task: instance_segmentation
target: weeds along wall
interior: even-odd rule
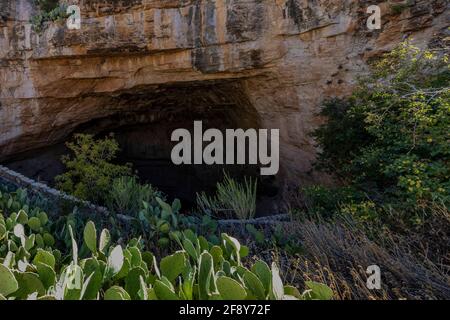
[[[82,200],[52,188],[44,184],[31,179],[4,166],[0,165],[0,185],[4,185],[9,190],[14,191],[17,189],[21,188],[27,191],[32,198],[41,198],[49,208],[49,212],[55,215],[59,215],[65,212],[71,212],[76,209],[79,215],[94,215],[106,218],[110,215],[107,209]]]
[[[98,219],[105,221],[112,215],[107,208],[95,205],[88,201],[84,201],[29,178],[4,166],[0,165],[0,186],[5,186],[10,191],[14,191],[20,188],[26,190],[31,198],[44,203],[50,215],[56,216],[66,214],[75,210],[82,217],[91,218],[94,216]],[[231,219],[227,220],[221,220],[217,221],[220,227],[221,231],[232,231],[238,234],[247,233],[245,228],[246,224],[251,224],[265,229],[270,232],[275,224],[287,222],[290,219],[288,214],[273,215],[275,216],[257,218],[246,220]],[[117,218],[123,222],[127,223],[127,217],[119,215]]]

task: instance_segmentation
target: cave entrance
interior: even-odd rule
[[[88,133],[101,137],[112,133],[119,144],[121,149],[118,159],[121,163],[131,163],[141,181],[151,184],[168,195],[169,199],[180,198],[185,209],[195,207],[196,192],[204,191],[208,193],[214,192],[217,182],[222,180],[224,171],[238,180],[248,177],[258,178],[258,197],[257,216],[273,214],[273,204],[278,192],[274,177],[261,177],[258,165],[176,165],[172,163],[171,156],[172,149],[178,143],[171,141],[172,131],[182,128],[189,130],[193,134],[194,121],[202,121],[204,130],[211,128],[220,129],[223,133],[227,129],[260,129],[260,120],[257,112],[248,99],[245,90],[239,81],[205,81],[137,88],[129,91],[114,94],[114,112],[79,125],[72,133]],[[10,167],[31,177],[52,183],[55,176],[64,170],[59,158],[68,151],[62,143],[15,159],[8,163]]]

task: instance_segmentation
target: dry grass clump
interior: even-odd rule
[[[271,255],[270,259],[277,261],[284,272],[286,282],[292,283],[302,289],[304,281],[312,280],[325,283],[331,287],[335,293],[335,299],[361,299],[365,300],[394,299],[450,299],[450,289],[449,238],[450,220],[447,208],[440,208],[433,217],[429,219],[428,225],[422,225],[421,230],[403,234],[392,232],[385,228],[379,235],[377,239],[369,239],[363,228],[347,221],[340,220],[331,222],[305,220],[285,224],[285,233],[294,234],[301,239],[304,254],[291,256],[280,250],[269,250],[259,255]],[[366,270],[369,265],[378,265],[381,270],[382,290],[369,290],[366,285],[367,277]]]

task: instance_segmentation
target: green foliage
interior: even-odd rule
[[[84,241],[86,245],[90,250],[93,254],[97,253],[97,236],[96,232],[95,225],[92,221],[89,221],[86,225],[86,226],[84,230]]]
[[[390,5],[391,10],[393,14],[400,14],[408,8],[411,4],[409,0],[405,3],[394,3]]]
[[[206,213],[218,215],[226,215],[233,212],[237,218],[244,220],[253,218],[256,210],[256,199],[257,181],[250,178],[242,183],[237,182],[226,173],[224,173],[224,181],[217,183],[217,194],[213,197],[207,196],[204,192],[197,195],[197,203],[201,211]]]
[[[147,184],[143,185],[139,183],[136,177],[125,176],[114,179],[106,201],[107,205],[111,212],[133,216],[137,216],[142,206],[143,202],[151,203],[155,204],[156,197],[163,198],[162,194],[154,189],[152,186]]]
[[[32,16],[31,21],[30,21],[33,26],[34,30],[39,33],[42,32],[45,27],[46,23],[51,22],[62,21],[70,16],[67,13],[67,5],[59,5],[59,0],[35,0],[35,3],[39,9],[39,11],[36,15]]]
[[[74,142],[68,144],[74,156],[65,156],[63,160],[69,171],[56,178],[58,187],[64,191],[71,193],[80,198],[88,200],[101,205],[106,204],[112,213],[118,215],[121,221],[126,220],[128,227],[127,233],[134,231],[142,232],[144,239],[148,246],[155,245],[161,250],[167,250],[173,242],[173,233],[179,233],[181,229],[190,228],[206,236],[208,240],[218,244],[217,229],[217,221],[208,215],[200,216],[185,216],[180,214],[181,204],[179,200],[175,200],[171,205],[165,202],[165,196],[150,185],[141,185],[136,177],[126,175],[131,173],[129,166],[119,166],[112,163],[118,150],[118,145],[111,137],[103,140],[96,140],[90,135],[76,135]],[[111,231],[113,236],[119,237],[123,229],[118,223],[117,216],[112,216],[109,221],[113,227]],[[67,215],[61,223],[72,226],[73,230],[78,230],[77,226],[80,222],[75,215]],[[62,238],[67,243],[72,240],[67,230],[62,234],[58,234],[58,238]],[[46,217],[41,217],[44,221]]]
[[[246,224],[246,230],[251,237],[255,242],[258,248],[264,249],[268,249],[277,248],[282,249],[287,253],[292,255],[297,254],[303,253],[303,248],[298,237],[298,236],[287,233],[285,231],[280,225],[276,225],[271,231],[270,237],[266,236],[264,229],[259,229],[251,224]]]
[[[182,224],[183,228],[192,230],[199,234],[203,235],[205,237],[211,242],[217,244],[220,242],[217,236],[218,226],[218,221],[207,214],[202,216],[194,215],[180,216],[180,220]]]
[[[41,10],[48,12],[54,9],[59,6],[59,0],[35,0],[36,5],[38,5],[39,6]]]
[[[243,300],[247,298],[247,293],[243,285],[237,281],[232,278],[225,276],[221,276],[217,278],[217,290],[222,298],[225,300]]]
[[[185,270],[186,266],[186,261],[184,252],[178,252],[172,255],[164,257],[161,261],[160,266],[162,276],[164,276],[171,282],[175,281],[176,278]]]
[[[19,189],[14,192],[7,192],[6,190],[2,191],[0,188],[0,212],[8,213],[17,212],[18,214],[17,218],[21,220],[21,223],[26,223],[21,216],[22,216],[21,209],[22,209],[26,212],[29,208],[27,201],[28,197],[26,191]],[[31,216],[36,216],[40,211],[40,209],[34,208]],[[30,215],[26,215],[27,217]],[[25,219],[26,220],[29,218]]]
[[[321,114],[330,120],[315,132],[315,136],[322,150],[319,159],[318,166],[340,177],[349,189],[340,191],[332,195],[335,191],[327,193],[332,196],[330,203],[360,203],[363,194],[372,201],[412,208],[423,203],[433,201],[442,202],[448,205],[450,201],[450,151],[449,136],[450,118],[449,87],[450,73],[448,57],[441,52],[421,50],[408,43],[404,43],[374,64],[370,76],[361,79],[359,86],[351,98],[345,101],[334,100],[327,103]],[[348,190],[358,190],[353,198],[349,195]]]
[[[311,209],[309,213],[325,218],[331,218],[336,210],[336,209],[346,204],[359,203],[367,199],[366,198],[365,194],[356,188],[349,186],[332,188],[328,188],[320,186],[311,186],[303,189],[302,191],[304,195],[305,205],[308,209]],[[317,218],[313,216],[309,218]]]
[[[131,169],[129,165],[117,165],[112,163],[119,149],[118,143],[113,138],[109,137],[96,141],[92,135],[77,134],[74,138],[73,142],[67,143],[68,148],[72,151],[73,156],[64,156],[62,160],[68,171],[55,178],[58,188],[65,192],[72,194],[80,199],[92,201],[99,204],[103,204],[108,199],[111,188],[115,179],[125,176],[131,176]],[[120,205],[125,205],[121,202]]]
[[[134,220],[136,224],[138,224],[144,233],[147,241],[157,241],[159,246],[162,248],[167,248],[170,243],[170,237],[175,233],[179,232],[181,225],[179,214],[181,207],[181,202],[177,199],[173,201],[172,205],[170,205],[160,198],[156,197],[156,204],[152,205],[151,203],[145,202],[143,204],[143,209],[139,212],[139,216]]]
[[[305,283],[308,289],[305,294],[307,300],[328,300],[332,299],[333,295],[333,293],[331,289],[327,286],[323,284],[315,282],[309,281]]]
[[[122,288],[118,286],[114,286],[110,288],[105,292],[105,294],[104,299],[107,300],[131,300],[131,299],[128,293]]]
[[[55,178],[58,188],[83,200],[88,200],[100,205],[106,205],[113,214],[127,216],[136,222],[138,229],[142,231],[140,219],[144,220],[146,228],[149,222],[160,231],[168,234],[171,229],[164,225],[159,225],[155,219],[143,218],[142,213],[146,213],[150,207],[154,211],[161,209],[157,199],[164,199],[164,195],[148,184],[142,185],[135,176],[131,176],[131,165],[118,165],[113,163],[119,148],[118,143],[111,137],[99,140],[95,140],[92,135],[75,135],[75,140],[67,144],[72,153],[63,157],[63,162],[67,168],[67,172]],[[119,230],[112,229],[114,235]],[[161,239],[162,244],[167,240]],[[179,204],[178,199],[175,203]]]
[[[5,297],[12,293],[16,292],[18,289],[18,284],[12,272],[5,266],[1,264],[0,265],[0,295],[4,296]]]
[[[26,194],[23,190],[19,190],[13,193],[0,192],[0,257],[7,256],[9,252],[12,260],[11,254],[18,258],[26,258],[37,253],[39,249],[44,249],[54,244],[54,239],[49,234],[51,227],[46,213],[37,208],[30,209],[27,203]],[[30,232],[30,236],[25,235]]]
[[[35,243],[27,249],[23,247],[24,241],[36,237],[37,233],[27,225],[23,226],[19,222],[24,222],[29,214],[24,209],[20,212],[11,212],[6,216],[0,215],[0,225],[4,226],[6,231],[0,241],[0,298],[5,299],[72,300],[151,300],[158,299],[162,300],[223,299],[307,299],[311,297],[331,299],[330,295],[325,295],[326,289],[318,284],[308,286],[309,290],[301,295],[296,288],[283,285],[278,269],[273,263],[271,270],[263,261],[258,261],[248,270],[241,261],[248,255],[248,248],[240,244],[238,240],[226,234],[222,234],[219,246],[211,243],[189,230],[175,234],[174,238],[179,245],[181,250],[162,258],[159,264],[153,254],[142,249],[139,239],[132,240],[125,246],[110,243],[109,233],[106,229],[101,232],[99,238],[94,222],[88,222],[81,231],[75,230],[69,224],[70,243],[61,253],[52,247],[37,248]],[[178,205],[170,206],[160,200],[162,209],[166,214],[172,214]],[[8,194],[2,194],[0,200],[1,208],[11,202]],[[55,224],[48,217],[41,227]],[[75,236],[83,233],[81,247]],[[84,253],[79,248],[86,247],[90,250]]]

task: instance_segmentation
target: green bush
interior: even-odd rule
[[[258,261],[247,269],[241,261],[248,255],[248,248],[241,245],[236,239],[222,233],[220,244],[216,245],[188,230],[176,235],[175,239],[180,246],[180,250],[164,257],[158,262],[155,256],[149,251],[143,251],[141,239],[133,239],[125,246],[114,244],[109,231],[104,228],[99,234],[94,223],[88,222],[82,231],[82,245],[80,250],[73,225],[66,225],[70,236],[69,246],[57,251],[54,243],[40,244],[37,240],[42,228],[53,223],[40,211],[35,218],[22,209],[5,216],[0,213],[0,300],[19,300],[23,299],[54,300],[177,300],[256,299],[260,300],[275,299],[331,299],[334,293],[325,285],[313,282],[305,282],[307,290],[302,293],[296,288],[282,283],[278,268],[274,263],[270,268],[264,261]],[[1,194],[0,201],[1,207],[12,208],[12,198],[7,194]]]
[[[131,165],[117,165],[112,163],[119,149],[118,143],[112,138],[108,137],[101,140],[97,140],[91,135],[77,134],[73,142],[67,143],[68,148],[72,151],[73,155],[64,156],[62,160],[67,169],[65,173],[56,177],[55,180],[58,188],[63,191],[71,194],[81,199],[92,201],[99,204],[104,204],[108,198],[111,191],[111,187],[115,179],[125,176],[132,176]]]
[[[354,199],[342,198],[342,203],[359,202],[361,193],[376,203],[399,205],[404,208],[412,208],[428,202],[442,202],[448,205],[450,200],[450,117],[449,88],[450,72],[448,58],[443,52],[418,49],[408,43],[404,43],[374,64],[370,75],[360,80],[358,87],[350,99],[328,101],[321,114],[330,120],[315,132],[315,136],[322,150],[317,166],[340,178],[344,184],[358,191]]]

